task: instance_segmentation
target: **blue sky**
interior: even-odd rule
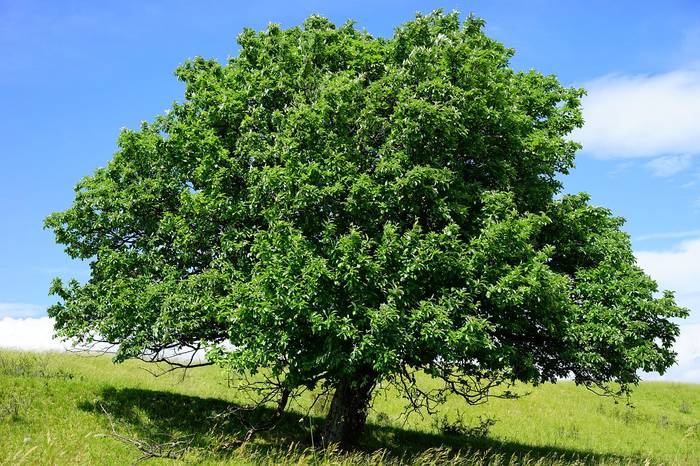
[[[320,13],[340,24],[350,17],[375,36],[390,36],[395,26],[412,18],[416,11],[428,12],[435,8],[474,13],[487,21],[487,33],[517,51],[511,66],[557,75],[564,84],[587,87],[589,94],[583,103],[587,126],[572,137],[584,143],[573,174],[565,179],[566,191],[589,191],[594,203],[610,207],[618,215],[625,217],[640,264],[663,286],[677,291],[679,301],[694,311],[685,323],[678,349],[682,359],[673,378],[700,381],[700,297],[700,126],[700,1],[563,1],[547,0],[511,1],[317,1],[283,2],[142,1],[122,2],[0,0],[0,100],[3,104],[0,137],[0,318],[41,317],[52,300],[46,293],[52,276],[87,278],[85,265],[71,262],[41,226],[45,215],[70,205],[74,183],[111,159],[119,130],[153,118],[182,97],[182,87],[173,76],[175,66],[196,55],[222,60],[237,53],[236,36],[245,26],[262,29],[271,21],[286,27],[298,25],[311,13]]]

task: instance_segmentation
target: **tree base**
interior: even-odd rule
[[[323,432],[323,446],[337,445],[342,449],[349,449],[356,445],[360,438],[366,424],[367,414],[372,393],[376,381],[374,377],[366,376],[351,380],[343,380],[336,388],[325,422]]]

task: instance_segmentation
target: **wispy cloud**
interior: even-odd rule
[[[661,239],[676,239],[685,238],[700,237],[700,230],[689,230],[685,231],[669,232],[655,233],[639,236],[632,238],[636,241],[643,241]]]
[[[573,134],[572,138],[581,142],[585,150],[600,158],[677,156],[700,153],[700,70],[688,69],[653,75],[631,75],[613,74],[583,84],[589,94],[583,99],[583,111],[586,122],[584,127]],[[657,163],[657,168],[666,173],[689,161],[682,159],[668,159]]]
[[[672,155],[656,158],[645,164],[646,167],[651,171],[654,176],[661,177],[668,177],[676,174],[688,169],[692,165],[693,159],[692,155],[688,154],[683,154],[681,155]]]
[[[47,307],[33,304],[23,303],[0,303],[0,318],[6,317],[15,318],[38,317],[44,315]]]
[[[622,174],[627,172],[635,166],[635,162],[626,161],[626,162],[617,163],[612,170],[608,172],[608,176],[612,177],[616,177]]]

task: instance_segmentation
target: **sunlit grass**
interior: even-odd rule
[[[229,386],[226,374],[214,367],[173,373],[156,378],[146,371],[146,363],[132,362],[114,366],[109,358],[57,353],[37,354],[0,351],[0,462],[7,464],[129,464],[142,456],[137,448],[113,438],[108,413],[117,432],[129,438],[155,443],[188,438],[188,451],[178,460],[151,459],[156,464],[466,464],[663,464],[700,465],[700,385],[645,382],[631,396],[633,407],[597,396],[568,382],[534,388],[520,387],[531,394],[516,400],[492,400],[481,406],[469,406],[452,398],[438,416],[412,416],[405,422],[399,416],[406,404],[390,391],[378,391],[360,451],[350,454],[313,450],[324,412],[315,408],[306,416],[313,394],[307,393],[296,403],[275,432],[262,434],[242,447],[236,440],[244,429],[236,419],[215,417],[232,405],[245,403],[245,399]],[[471,430],[472,435],[445,435],[446,427],[460,419],[467,430],[483,425],[485,431]]]

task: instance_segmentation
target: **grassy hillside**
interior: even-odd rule
[[[378,391],[360,453],[349,455],[313,451],[310,447],[317,442],[311,432],[321,426],[323,411],[317,406],[305,417],[312,394],[307,394],[273,433],[261,434],[241,447],[235,440],[245,428],[241,425],[267,413],[251,413],[238,416],[216,416],[230,407],[245,404],[246,400],[228,386],[226,374],[212,367],[154,378],[143,363],[112,364],[109,358],[56,353],[34,354],[3,351],[0,355],[0,464],[131,464],[143,455],[135,445],[136,441],[158,446],[173,441],[176,449],[189,447],[178,460],[150,459],[153,464],[395,464],[400,463],[445,464],[700,464],[700,385],[644,382],[632,395],[633,408],[593,394],[568,382],[528,389],[532,393],[518,400],[494,400],[475,408],[452,399],[439,416],[411,416],[405,424],[399,417],[405,402],[394,397],[390,391]],[[121,442],[112,432],[123,437]]]

